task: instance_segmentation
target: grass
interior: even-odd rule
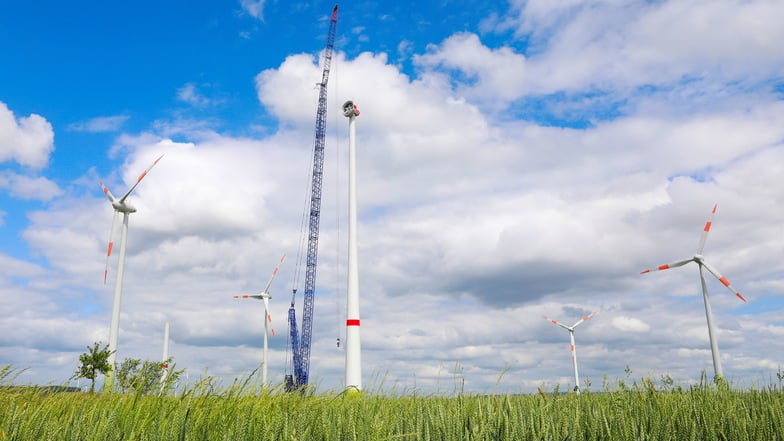
[[[246,381],[220,390],[208,381],[190,387],[173,396],[60,392],[32,387],[0,387],[0,440],[357,440],[738,440],[784,440],[784,393],[778,388],[738,391],[725,386],[657,391],[652,382],[643,382],[601,393],[566,394],[541,392],[534,395],[483,395],[432,396],[368,394],[358,397],[339,394],[285,394],[277,390],[262,393],[256,384]]]

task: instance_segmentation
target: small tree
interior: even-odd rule
[[[170,366],[172,358],[162,362],[156,362],[147,360],[143,361],[139,359],[126,358],[115,369],[117,383],[121,392],[131,392],[139,394],[150,394],[165,393],[173,385],[178,381],[179,377],[183,370],[175,370],[173,365]],[[166,375],[164,379],[164,372]]]
[[[90,393],[94,392],[95,381],[99,373],[105,375],[113,369],[107,360],[113,351],[109,351],[108,344],[101,348],[99,342],[95,342],[92,347],[87,346],[87,351],[79,356],[80,365],[71,379],[84,378],[91,380]]]

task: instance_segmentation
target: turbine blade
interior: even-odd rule
[[[264,301],[265,313],[265,318],[267,321],[265,328],[270,324],[272,323],[272,319],[269,310],[269,296],[264,296],[262,300]],[[271,332],[274,337],[275,333],[274,328],[271,328]]]
[[[272,282],[277,274],[279,270],[279,266],[285,261],[286,255],[284,254],[280,259],[278,265],[274,268],[270,278],[264,289],[263,293],[268,293],[268,291],[270,287]]]
[[[712,225],[713,219],[717,210],[717,204],[715,204],[712,211],[709,219],[706,223],[702,233],[696,254],[702,254],[702,252],[706,242],[708,234],[710,231]]]
[[[265,296],[263,299],[265,309],[265,313],[266,319],[270,324],[272,321],[272,320],[271,316],[269,312],[269,302],[268,297]]]
[[[107,279],[108,275],[109,261],[113,248],[113,233],[115,229],[116,222],[118,215],[118,211],[114,210],[113,218],[109,236],[109,239],[107,249],[106,261],[104,275],[104,284],[106,284]],[[108,192],[108,188],[106,191]]]
[[[113,203],[115,200],[114,196],[112,194],[106,185],[101,181],[100,180],[100,184],[103,192],[109,201]]]
[[[579,325],[588,320],[598,313],[598,311],[595,311],[583,317],[577,322],[572,326],[572,329],[576,328]]]
[[[557,321],[558,320],[550,319],[549,317],[545,316],[543,316],[544,319],[549,321],[555,325],[556,325],[568,330],[572,330],[569,327]]]
[[[736,290],[726,278],[715,268],[703,260],[702,265],[722,283],[726,287],[732,292],[741,300],[746,303],[747,301],[744,296]]]
[[[164,155],[161,155],[144,171],[140,174],[137,180],[129,190],[118,200],[121,205],[126,199],[138,185],[142,180],[149,172],[159,161]]]
[[[679,267],[693,261],[695,259],[691,258],[689,259],[683,260],[668,264],[661,265],[655,268],[647,269],[641,272],[640,274],[644,274],[656,271],[660,271],[673,268]]]

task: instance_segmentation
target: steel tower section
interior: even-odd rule
[[[327,113],[327,87],[336,30],[338,5],[334,5],[331,16],[327,41],[324,54],[322,78],[319,87],[319,95],[315,129],[314,152],[309,220],[309,228],[304,289],[304,299],[301,338],[297,339],[296,322],[293,306],[293,302],[289,314],[294,376],[294,387],[298,388],[308,384],[313,321],[314,294],[315,290],[322,187],[325,140]]]

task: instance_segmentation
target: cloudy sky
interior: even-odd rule
[[[592,310],[601,312],[576,331],[580,375],[600,389],[602,381],[651,376],[688,384],[713,371],[697,265],[640,275],[643,269],[693,256],[714,204],[719,204],[704,254],[749,301],[744,304],[712,277],[708,279],[725,376],[736,385],[768,384],[784,361],[784,56],[784,4],[776,0],[439,1],[341,2],[329,89],[325,173],[310,379],[323,390],[341,389],[345,353],[335,344],[345,322],[347,210],[347,121],[338,110],[348,98],[358,103],[359,250],[364,388],[451,393],[455,390],[524,392],[573,384],[567,332],[543,320],[543,314],[570,325]],[[258,293],[282,254],[289,255],[273,285],[270,379],[281,382],[287,365],[286,314],[297,279],[303,208],[307,205],[320,65],[333,3],[268,0],[144,2],[12,2],[0,15],[3,67],[0,71],[0,362],[23,370],[18,382],[62,383],[72,374],[86,345],[108,340],[117,252],[109,262],[109,281],[104,285],[105,253],[113,212],[98,183],[121,195],[158,156],[165,155],[128,200],[139,209],[130,218],[118,358],[159,359],[165,322],[171,321],[171,353],[190,380],[213,374],[227,381],[249,373],[261,363],[262,302],[231,299],[233,295]]]

